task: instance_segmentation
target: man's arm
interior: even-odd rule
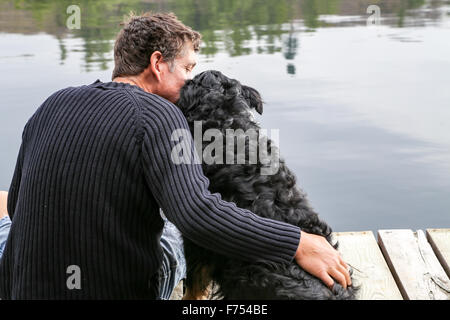
[[[211,194],[208,189],[209,181],[204,175],[200,164],[184,163],[175,164],[172,158],[172,153],[179,142],[170,140],[174,130],[185,130],[188,134],[184,136],[185,142],[191,161],[193,161],[194,145],[187,122],[180,110],[172,104],[151,96],[145,96],[145,102],[141,107],[143,122],[142,160],[146,179],[153,194],[169,220],[177,226],[184,235],[199,245],[226,255],[246,260],[267,260],[277,262],[290,262],[294,257],[296,262],[306,264],[305,270],[320,277],[329,285],[330,265],[340,264],[337,253],[324,238],[318,239],[311,235],[301,232],[305,239],[300,240],[300,229],[296,226],[281,222],[260,217],[247,210],[239,208],[233,203],[223,201],[219,194]],[[335,274],[338,281],[344,279],[341,284],[346,285],[345,276],[339,277],[334,266],[331,272]],[[323,277],[326,271],[328,278]],[[323,249],[325,253],[317,253]]]
[[[11,226],[11,219],[13,218],[15,211],[19,192],[22,173],[25,140],[27,129],[29,125],[28,121],[24,128],[22,135],[22,140],[17,158],[14,172],[9,191],[9,193],[4,191],[0,191],[0,257],[2,256],[10,230]]]
[[[28,128],[30,121],[25,125],[22,135],[22,140],[17,158],[12,180],[10,186],[9,192],[7,196],[8,198],[7,204],[7,208],[10,218],[12,219],[14,215],[19,192],[22,175],[23,160],[24,156],[25,141]]]
[[[291,262],[298,247],[300,236],[300,229],[296,226],[273,220],[262,218],[247,210],[239,208],[233,203],[222,200],[219,194],[211,194],[208,189],[209,181],[203,174],[201,164],[189,163],[175,163],[171,155],[180,141],[172,141],[172,134],[180,130],[185,130],[185,144],[190,158],[194,153],[194,145],[187,122],[180,110],[172,104],[156,96],[146,94],[142,98],[141,109],[143,122],[142,163],[144,174],[153,195],[169,220],[188,238],[198,245],[223,254],[229,256],[249,261],[256,260],[267,260],[277,262]]]

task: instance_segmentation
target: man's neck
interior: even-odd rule
[[[134,76],[125,76],[123,77],[117,77],[113,79],[113,82],[127,83],[128,84],[137,86],[143,90],[147,92],[152,93],[152,88],[146,84],[143,80],[138,77]]]

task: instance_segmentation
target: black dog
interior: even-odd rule
[[[185,237],[184,244],[187,266],[186,286],[188,299],[204,296],[211,281],[218,285],[214,298],[235,299],[354,299],[355,288],[351,287],[345,289],[336,282],[332,291],[321,281],[300,268],[295,262],[283,264],[264,262],[249,263],[218,254],[198,246]],[[268,165],[259,158],[256,164],[251,164],[248,157],[250,153],[249,138],[245,144],[245,164],[202,164],[204,172],[210,181],[210,192],[220,193],[223,199],[236,203],[239,207],[247,209],[260,216],[286,222],[300,227],[303,231],[324,236],[331,243],[331,229],[310,207],[305,196],[296,184],[296,177],[280,158],[278,171],[274,174],[260,174]],[[236,80],[230,79],[217,71],[206,71],[187,81],[180,94],[180,98],[177,104],[187,119],[192,135],[194,131],[194,121],[202,121],[202,132],[212,128],[219,129],[226,136],[226,129],[241,130],[255,129],[259,134],[259,125],[253,120],[251,108],[262,114],[263,105],[260,95],[255,89],[242,85]],[[273,151],[272,140],[267,140],[267,154],[271,155]],[[209,142],[203,142],[203,149],[207,146]],[[223,146],[224,154],[227,147]]]

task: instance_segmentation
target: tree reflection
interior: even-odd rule
[[[425,4],[425,0],[401,0],[397,10],[398,21],[397,26],[399,27],[403,27],[404,25],[404,21],[406,16],[407,10],[417,8],[422,6]]]
[[[80,0],[76,3],[81,7],[81,29],[69,30],[66,26],[67,15],[66,10],[68,6],[73,4],[73,0],[0,0],[0,10],[5,20],[0,26],[0,32],[19,33],[45,32],[52,35],[57,39],[60,50],[60,63],[64,63],[70,52],[80,52],[84,53],[85,71],[110,69],[114,39],[120,28],[119,24],[130,11],[138,13],[149,11],[174,12],[181,21],[202,33],[204,39],[200,53],[211,59],[219,52],[225,52],[232,56],[281,53],[288,63],[287,72],[295,75],[294,59],[298,54],[300,32],[313,32],[318,28],[330,26],[321,19],[321,15],[354,15],[365,16],[367,6],[372,4],[372,0],[219,0],[94,0]],[[381,7],[384,15],[389,14],[398,16],[398,26],[403,26],[405,17],[410,9],[424,5],[425,0],[377,0],[377,4]],[[81,44],[74,48],[67,47],[65,38],[81,39]],[[15,19],[20,13],[25,19]]]

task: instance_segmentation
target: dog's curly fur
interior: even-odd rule
[[[203,248],[184,237],[184,244],[187,263],[187,272],[186,287],[191,297],[204,295],[207,288],[211,281],[218,285],[215,298],[232,299],[354,299],[356,288],[350,287],[346,289],[336,283],[331,290],[320,280],[300,268],[295,262],[287,263],[255,262],[251,263],[227,257]],[[279,159],[279,171],[272,175],[262,175],[260,170],[264,167],[259,158],[257,164],[248,164],[249,145],[247,140],[246,145],[246,164],[202,164],[205,175],[210,179],[210,192],[220,193],[223,199],[236,203],[239,207],[248,209],[260,216],[286,222],[298,226],[305,232],[322,235],[332,244],[331,229],[309,205],[305,195],[296,184],[296,177],[287,167],[283,159]],[[219,129],[225,138],[226,129],[256,130],[259,134],[260,127],[253,119],[251,108],[262,114],[263,103],[259,94],[255,89],[242,85],[236,80],[228,78],[218,71],[205,71],[186,83],[180,93],[180,98],[177,104],[187,119],[192,135],[194,131],[194,121],[202,121],[202,132],[212,128]],[[267,150],[270,155],[272,141],[268,139]],[[203,142],[204,149],[210,142]]]

